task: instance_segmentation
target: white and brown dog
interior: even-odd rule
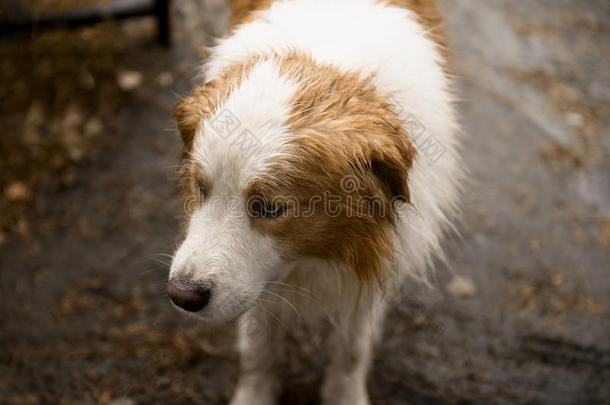
[[[276,374],[283,335],[289,322],[299,318],[310,322],[328,318],[335,327],[330,340],[332,357],[321,393],[326,404],[367,405],[366,377],[375,341],[379,336],[388,299],[407,276],[423,277],[432,257],[438,254],[442,236],[454,213],[462,171],[457,151],[458,129],[446,67],[440,21],[434,0],[234,0],[231,32],[217,43],[204,67],[205,81],[176,106],[175,115],[184,143],[182,174],[188,211],[186,237],[173,257],[167,293],[176,306],[212,323],[239,320],[240,377],[232,404],[274,404],[278,378]]]

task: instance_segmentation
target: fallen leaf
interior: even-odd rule
[[[455,275],[447,287],[447,290],[454,296],[458,298],[469,298],[473,297],[476,293],[476,287],[471,279],[461,276]]]
[[[8,201],[17,202],[21,202],[29,200],[31,194],[30,190],[27,185],[22,182],[13,182],[7,186],[4,193],[5,197]]]
[[[135,89],[140,86],[143,80],[143,76],[140,72],[132,70],[127,70],[119,72],[117,79],[118,84],[121,89],[127,91],[131,91]]]

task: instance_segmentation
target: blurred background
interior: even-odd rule
[[[74,29],[47,31],[39,24],[15,35],[15,22],[75,12],[83,7],[135,6],[160,16],[159,8],[130,0],[0,0],[0,404],[219,404],[228,401],[237,376],[232,327],[212,329],[177,315],[164,295],[169,256],[178,240],[178,215],[182,209],[175,181],[181,146],[170,113],[175,101],[196,82],[197,70],[213,37],[222,35],[229,15],[223,0],[174,0],[170,5],[171,45],[163,44],[163,27],[153,15]],[[455,57],[453,63],[465,136],[464,155],[473,179],[465,192],[463,221],[458,226],[461,235],[447,241],[448,265],[437,264],[433,289],[409,284],[405,297],[390,315],[369,383],[374,404],[494,403],[610,404],[610,4],[609,0],[441,0]],[[283,403],[316,404],[325,355],[320,336],[298,330],[288,353]]]

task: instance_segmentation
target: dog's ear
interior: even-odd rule
[[[413,164],[415,158],[416,152],[406,132],[398,129],[395,133],[382,135],[373,141],[371,148],[369,159],[369,163],[372,174],[376,177],[378,183],[385,194],[389,197],[392,202],[399,202],[410,203],[410,193],[408,183],[408,174]]]
[[[212,112],[212,106],[210,100],[210,85],[201,85],[193,90],[190,94],[180,101],[175,107],[173,111],[173,115],[176,122],[186,150],[190,150],[195,135],[199,129],[202,121],[206,116],[210,116]]]

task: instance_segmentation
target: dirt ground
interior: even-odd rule
[[[176,315],[164,293],[168,257],[178,239],[177,216],[182,209],[174,180],[180,145],[169,111],[194,81],[204,45],[221,32],[227,14],[221,1],[178,0],[173,3],[174,44],[169,50],[154,43],[154,27],[150,21],[107,24],[96,28],[0,42],[0,404],[45,404],[221,404],[229,398],[237,376],[232,327],[212,329]],[[445,0],[441,3],[451,37],[465,139],[464,154],[472,179],[465,192],[463,219],[447,244],[448,265],[437,264],[433,289],[413,284],[406,287],[404,297],[390,316],[368,385],[374,404],[487,403],[610,404],[610,3],[606,0]],[[287,359],[283,403],[316,404],[325,354],[319,336],[299,333]]]

